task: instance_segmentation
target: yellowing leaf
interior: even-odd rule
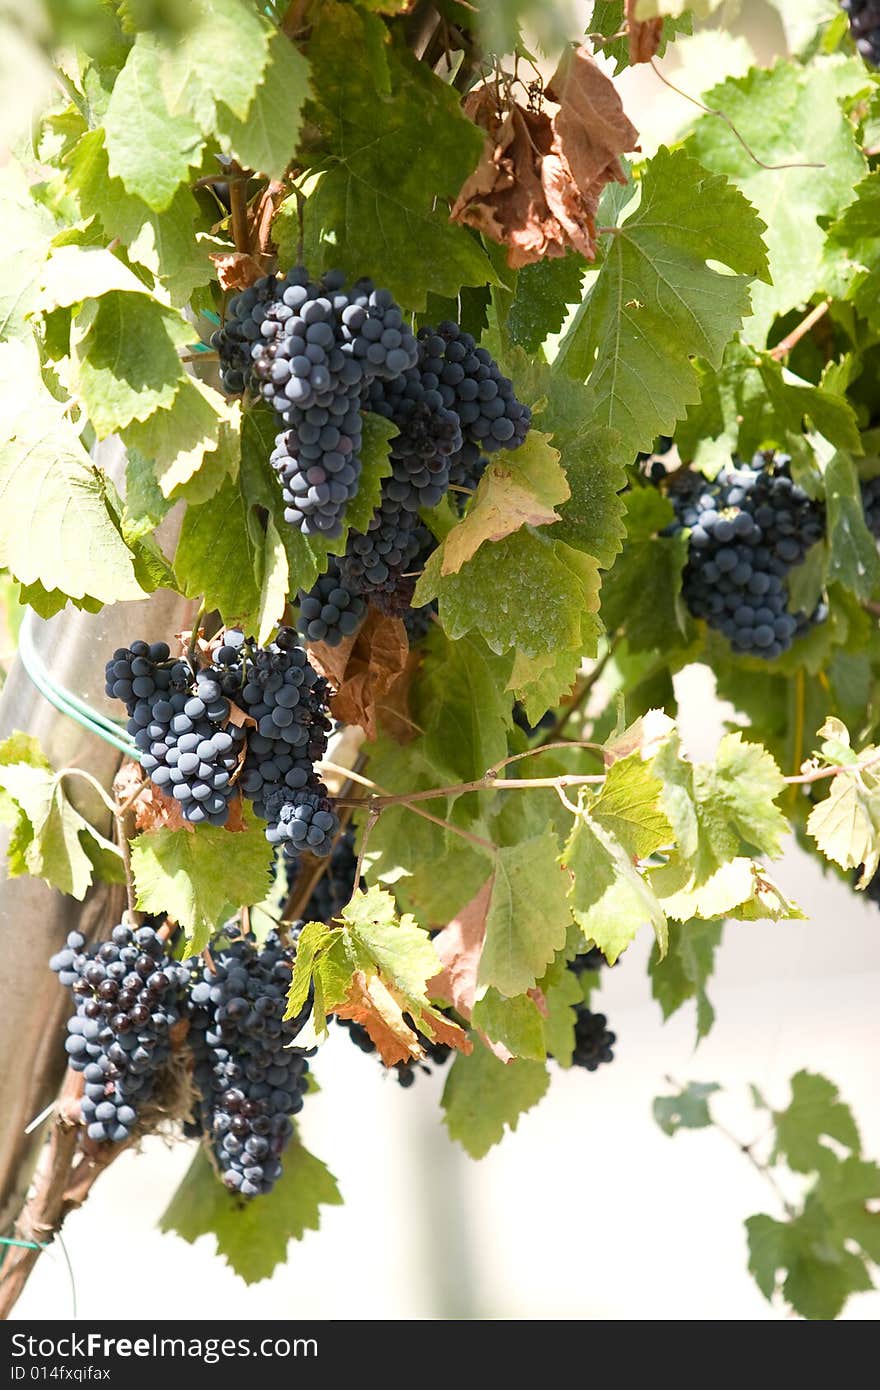
[[[550,447],[548,436],[532,430],[521,448],[512,453],[503,452],[495,456],[485,471],[466,516],[448,535],[442,544],[441,575],[456,574],[486,540],[496,542],[527,524],[537,526],[553,523],[560,518],[555,507],[570,498],[570,491],[560,464],[558,451]]]

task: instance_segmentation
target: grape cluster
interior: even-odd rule
[[[841,7],[848,16],[850,30],[857,49],[860,54],[868,64],[876,68],[880,67],[880,0],[840,0]]]
[[[345,638],[352,636],[358,631],[366,614],[366,601],[354,586],[343,579],[338,560],[331,558],[328,570],[318,579],[310,592],[300,591],[298,631],[310,641],[336,646]]]
[[[396,614],[408,612],[417,574],[437,544],[419,518],[420,509],[435,507],[452,485],[473,491],[487,463],[486,453],[504,447],[514,449],[523,442],[530,424],[530,410],[516,399],[511,382],[503,376],[490,355],[454,324],[444,323],[436,330],[427,327],[419,332],[418,361],[395,380],[376,379],[364,392],[364,406],[392,421],[398,432],[391,445],[392,476],[383,480],[379,503],[366,530],[349,534],[345,555],[337,566],[343,591],[369,598],[381,611]],[[310,615],[324,596],[316,589],[300,598]],[[330,625],[324,641],[339,642],[339,631]],[[300,628],[307,633],[309,621],[301,607]],[[466,493],[456,492],[460,511]]]
[[[194,672],[187,661],[171,661],[168,644],[136,641],[128,649],[117,649],[105,668],[107,694],[123,700],[129,714],[128,729],[139,751],[141,763],[153,782],[177,801],[185,821],[223,825],[228,819],[230,799],[234,792],[233,775],[238,764],[245,732],[229,722],[230,705],[209,671]]]
[[[379,503],[365,531],[350,533],[346,551],[308,593],[300,593],[299,629],[308,639],[336,645],[362,621],[369,598],[387,612],[406,612],[413,590],[412,569],[420,552],[435,546],[419,519],[419,510],[437,506],[452,484],[473,492],[492,450],[519,447],[529,430],[530,413],[489,353],[452,321],[421,329],[416,340],[389,292],[362,280],[348,288],[337,270],[313,282],[304,268],[297,266],[281,278],[265,277],[230,302],[227,320],[212,340],[220,355],[222,379],[228,392],[255,391],[271,404],[286,427],[277,437],[270,462],[281,482],[286,520],[304,533],[334,538],[342,534],[345,510],[359,488],[362,409],[377,412],[395,423],[390,476],[383,480]],[[460,511],[467,491],[454,494]]]
[[[363,279],[348,289],[341,271],[328,271],[319,282],[312,281],[304,267],[294,267],[281,279],[266,277],[230,302],[228,319],[212,340],[220,355],[223,383],[230,392],[252,389],[270,403],[288,428],[279,434],[270,460],[281,481],[287,521],[305,534],[341,535],[346,504],[355,496],[359,484],[362,423],[360,411],[362,393],[375,379],[396,379],[416,363],[417,343],[390,293]]]
[[[574,1029],[575,1043],[571,1061],[573,1066],[582,1067],[591,1072],[596,1070],[601,1063],[607,1063],[613,1060],[613,1046],[616,1041],[616,1035],[608,1029],[606,1016],[601,1013],[594,1013],[585,1004],[577,1004]]]
[[[315,672],[291,628],[281,628],[272,644],[260,650],[245,642],[239,632],[228,633],[216,656],[215,669],[222,673],[220,682],[257,726],[249,730],[241,783],[243,794],[252,800],[256,813],[268,822],[266,837],[289,857],[307,848],[315,855],[328,854],[339,823],[313,766],[326,752],[330,722],[326,715],[329,693],[327,682]]]
[[[188,999],[189,1039],[195,1058],[194,1078],[198,1094],[197,1114],[187,1132],[207,1137],[226,1186],[246,1198],[270,1192],[282,1172],[281,1156],[294,1131],[290,1118],[302,1108],[308,1068],[305,1053],[290,1047],[307,1018],[308,1006],[297,1018],[285,1020],[286,1000],[291,981],[294,954],[273,932],[260,950],[250,938],[240,937],[214,956],[211,966],[192,961],[192,980]]]
[[[757,453],[749,465],[737,462],[721,471],[713,482],[691,474],[670,495],[677,518],[667,533],[689,531],[688,561],[683,576],[683,593],[690,612],[724,634],[735,650],[771,660],[779,656],[814,623],[822,622],[827,612],[821,604],[812,615],[789,612],[787,578],[792,568],[801,563],[808,549],[824,535],[824,512],[791,478],[789,457],[769,451]]]
[[[179,1020],[189,971],[170,959],[153,925],[132,928],[122,923],[113,928],[111,939],[87,950],[84,936],[71,931],[64,948],[50,959],[50,967],[73,993],[77,1008],[67,1024],[66,1050],[71,1068],[83,1074],[85,1087],[80,1109],[88,1138],[95,1142],[123,1143],[130,1137],[138,1119],[138,1107],[150,1098],[157,1076],[170,1057],[170,1029]]]
[[[425,350],[419,361],[422,382],[427,388],[437,390],[447,408],[456,414],[460,422],[462,437],[488,453],[502,448],[514,450],[524,442],[531,422],[531,410],[517,400],[511,381],[503,375],[489,352],[476,344],[474,338],[453,322],[445,321],[435,330],[428,327],[419,330],[419,344]]]
[[[194,672],[187,661],[171,661],[167,644],[138,642],[115,652],[106,669],[108,694],[125,700],[131,716],[129,723],[143,766],[154,783],[175,797],[186,820],[224,825],[237,784],[253,803],[256,814],[268,822],[266,837],[290,856],[306,847],[317,855],[328,854],[338,822],[314,766],[325,754],[331,725],[327,715],[329,687],[312,667],[292,628],[281,628],[272,644],[258,649],[238,631],[229,630],[211,665]],[[230,718],[233,705],[253,722],[246,727]]]

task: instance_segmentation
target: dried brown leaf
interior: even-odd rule
[[[410,1059],[419,1060],[426,1054],[416,1032],[405,1020],[402,1009],[393,995],[378,976],[368,977],[360,970],[353,975],[345,1001],[333,1008],[337,1016],[353,1020],[365,1028],[387,1067]]]
[[[247,288],[267,272],[259,261],[247,252],[239,251],[211,253],[209,258],[217,268],[219,284],[223,290],[241,290]]]
[[[628,30],[630,63],[634,65],[650,61],[658,51],[662,37],[663,23],[663,15],[639,21],[636,16],[638,0],[626,0],[626,25]]]
[[[638,132],[627,117],[614,84],[601,70],[583,46],[564,53],[545,94],[560,106],[552,121],[556,149],[566,162],[579,192],[584,198],[596,200],[604,186],[612,180],[625,183],[626,177],[619,159],[621,153],[638,149]]]
[[[406,690],[399,686],[409,668],[409,646],[405,626],[400,618],[387,616],[372,608],[358,634],[333,648],[320,643],[309,646],[312,663],[335,685],[337,692],[332,702],[334,716],[344,723],[360,726],[371,739],[377,736],[382,711],[389,703],[400,714],[404,707]]]
[[[601,189],[612,179],[626,181],[618,155],[637,146],[638,133],[625,115],[615,87],[582,48],[568,51],[546,92],[560,107],[553,117],[515,105],[499,112],[496,88],[487,85],[473,91],[464,105],[467,115],[487,131],[488,140],[479,164],[462,188],[450,215],[508,247],[508,264],[514,268],[575,249],[588,260],[596,258],[595,215]]]
[[[472,1013],[476,991],[478,970],[486,933],[486,923],[494,881],[492,874],[477,893],[433,939],[433,943],[444,969],[428,983],[428,991],[431,996],[449,1001],[459,1014],[469,1020]]]

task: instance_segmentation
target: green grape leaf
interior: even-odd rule
[[[584,263],[579,255],[572,253],[558,259],[545,259],[523,267],[518,273],[514,292],[506,318],[505,327],[511,341],[529,353],[535,353],[550,335],[560,332],[570,306],[580,303]]]
[[[654,1099],[652,1108],[654,1120],[667,1135],[673,1136],[681,1129],[696,1129],[710,1126],[713,1122],[708,1102],[710,1096],[721,1089],[717,1083],[706,1083],[690,1082],[677,1095],[658,1097]]]
[[[604,36],[601,47],[602,56],[615,63],[614,76],[630,65],[630,42],[625,20],[625,0],[595,0],[587,31],[591,34]],[[691,34],[693,30],[693,16],[690,10],[698,11],[698,0],[678,15],[664,17],[658,54],[662,57],[669,42],[673,41],[677,34]]]
[[[216,493],[207,503],[188,507],[183,522],[174,561],[174,570],[183,593],[190,597],[203,596],[208,606],[217,609],[227,626],[239,621],[246,627],[256,625],[249,621],[261,610],[261,587],[256,573],[262,561],[265,538],[243,495],[239,481],[227,476]]]
[[[772,282],[753,288],[753,315],[743,330],[748,341],[762,348],[774,317],[808,302],[826,283],[825,233],[817,220],[835,218],[851,200],[853,188],[866,172],[866,162],[859,148],[856,129],[841,108],[841,101],[867,87],[867,74],[860,61],[815,57],[808,67],[793,61],[779,61],[770,69],[753,68],[742,78],[731,78],[705,95],[706,105],[724,111],[728,124],[710,116],[698,121],[686,147],[705,166],[734,178],[766,224]],[[794,165],[769,169],[761,165]]]
[[[442,553],[440,564],[442,576],[458,573],[484,542],[496,542],[527,525],[538,526],[552,524],[559,519],[558,506],[569,498],[570,490],[559,461],[559,452],[549,446],[548,437],[533,429],[522,446],[513,452],[501,451],[492,458],[480,481],[475,495],[463,520],[449,532],[439,548]]]
[[[127,190],[158,212],[169,207],[179,186],[188,179],[190,168],[199,161],[204,139],[195,123],[184,114],[171,115],[164,99],[160,83],[161,54],[155,39],[142,32],[137,38],[114,85],[104,120],[105,136],[110,175],[119,178]],[[227,65],[224,61],[217,74],[225,75]]]
[[[880,1213],[875,1206],[868,1208],[867,1202],[876,1203],[880,1195],[880,1167],[875,1163],[851,1156],[841,1160],[827,1155],[823,1156],[819,1177],[810,1195],[810,1202],[819,1204],[831,1220],[840,1238],[847,1241],[855,1241],[873,1263],[880,1263]]]
[[[455,640],[474,630],[479,633],[494,652],[501,653],[512,647],[530,658],[579,648],[586,654],[594,653],[599,631],[594,615],[598,606],[599,575],[595,560],[526,527],[495,544],[484,544],[457,574],[442,576],[440,551],[432,553],[416,586],[413,602],[416,607],[438,598],[440,618],[446,632]],[[504,604],[486,605],[485,593],[504,593]]]
[[[767,277],[767,260],[761,236],[763,225],[739,190],[718,175],[712,175],[682,151],[672,153],[662,147],[648,165],[642,181],[640,201],[617,229],[600,272],[562,341],[556,363],[579,381],[588,378],[596,422],[617,430],[630,450],[649,450],[659,434],[674,434],[675,423],[699,397],[699,383],[691,358],[699,356],[719,366],[726,343],[739,328],[750,306],[748,283],[754,276]],[[706,264],[718,261],[740,274],[723,274]]]
[[[559,450],[561,462],[572,495],[560,505],[560,520],[554,524],[553,538],[593,556],[602,568],[609,568],[619,552],[624,534],[624,498],[619,495],[627,482],[627,467],[632,461],[632,451],[616,432],[591,420],[591,396],[584,384],[530,356],[520,347],[510,347],[503,341],[492,345],[505,371],[515,380],[518,397],[532,406],[534,426],[550,434],[553,447]]]
[[[191,0],[191,11],[185,31],[161,52],[159,67],[163,92],[171,110],[187,112],[209,137],[222,122],[221,106],[226,108],[240,121],[245,121],[251,111],[268,62],[273,28],[239,0]]]
[[[880,558],[875,540],[865,522],[858,475],[851,457],[838,451],[830,460],[825,470],[826,530],[828,541],[828,582],[841,582],[862,600],[868,599],[880,583]]]
[[[447,1078],[441,1103],[444,1111],[444,1120],[451,1138],[458,1141],[473,1158],[481,1158],[503,1138],[506,1130],[515,1131],[522,1114],[529,1110],[541,1100],[549,1087],[549,1075],[545,1064],[534,1060],[518,1059],[506,1064],[497,1058],[484,1046],[476,1044],[470,1056],[456,1056]]]
[[[651,885],[668,917],[683,923],[692,917],[707,919],[727,916],[741,920],[776,920],[798,918],[803,919],[804,914],[779,888],[762,867],[750,858],[740,855],[721,864],[698,881],[690,862],[674,855],[665,865],[648,871]]]
[[[575,1041],[574,1029],[576,1017],[575,1006],[584,1002],[583,980],[568,968],[563,956],[556,959],[539,985],[547,1011],[544,1020],[544,1038],[547,1053],[565,1070],[571,1067]]]
[[[48,766],[38,746],[25,746],[20,734],[0,746],[0,788],[15,805],[21,818],[16,822],[15,841],[19,855],[9,865],[10,876],[25,872],[41,878],[61,892],[82,900],[93,880],[94,859],[96,855],[121,857],[118,847],[101,835],[75,808],[66,796],[63,773],[56,774]],[[28,761],[4,761],[24,753]]]
[[[590,816],[621,843],[632,859],[646,858],[660,848],[671,844],[674,839],[673,829],[660,805],[663,785],[638,753],[614,761],[608,769],[601,792],[590,807]]]
[[[154,478],[164,499],[184,499],[194,504],[209,501],[228,479],[234,480],[238,470],[240,455],[241,414],[238,402],[228,402],[215,390],[195,378],[184,377],[168,408],[156,411],[144,421],[133,421],[122,432],[125,443],[153,465]]]
[[[562,862],[572,877],[569,902],[572,915],[586,938],[601,949],[612,965],[647,922],[652,926],[661,953],[665,955],[667,936],[666,918],[649,882],[637,871],[623,846],[587,813],[581,813],[576,819],[562,856]]]
[[[0,459],[0,562],[24,587],[39,586],[43,592],[58,592],[86,605],[144,598],[144,592],[136,578],[132,554],[121,537],[109,509],[103,476],[93,465],[61,404],[45,389],[24,344],[11,341],[0,348],[0,385],[6,409]]]
[[[525,993],[508,999],[492,987],[474,1005],[471,1022],[474,1029],[509,1054],[501,1059],[506,1061],[510,1056],[542,1061],[546,1058],[543,1019],[535,1001]]]
[[[245,832],[233,833],[221,827],[203,825],[193,830],[160,829],[139,835],[131,844],[131,859],[139,910],[166,915],[178,923],[187,935],[191,955],[199,953],[207,944],[218,925],[221,912],[231,903],[248,905],[261,902],[267,892],[273,852],[264,836],[262,822],[247,819]]]
[[[571,690],[577,678],[582,662],[580,647],[531,659],[518,651],[515,655],[508,688],[514,691],[530,723],[536,725],[547,711],[556,707]]]
[[[507,734],[511,717],[511,698],[505,691],[509,662],[494,656],[477,637],[467,637],[451,642],[443,633],[431,634],[428,646],[429,659],[412,692],[412,710],[416,724],[423,732],[422,746],[431,766],[440,770],[439,784],[476,780],[507,755]],[[449,737],[450,727],[456,730],[455,739]]]
[[[760,449],[780,447],[792,450],[796,468],[805,449],[803,436],[806,429],[815,431],[839,448],[862,452],[856,414],[848,401],[825,381],[819,387],[801,380],[767,354],[756,354],[738,341],[728,347],[721,367],[717,372],[700,363],[702,394],[700,405],[689,410],[686,422],[677,431],[676,440],[681,456],[712,476],[734,453],[750,458]]]
[[[648,964],[652,994],[660,1005],[664,1021],[668,1020],[686,1001],[696,998],[697,1043],[711,1030],[715,1015],[705,987],[714,970],[716,951],[721,942],[723,922],[691,920],[672,925],[670,930],[668,952],[662,962],[655,944]]]
[[[50,242],[56,230],[54,222],[48,210],[32,197],[25,173],[10,155],[0,173],[0,210],[3,220],[3,237],[0,249],[0,340],[5,341],[14,338],[31,339],[32,331],[29,315],[35,302],[41,274]]]
[[[343,1204],[336,1181],[325,1165],[294,1138],[284,1150],[282,1175],[272,1190],[258,1201],[242,1202],[225,1188],[212,1167],[203,1147],[199,1147],[187,1172],[159,1222],[159,1230],[176,1234],[192,1245],[204,1235],[215,1236],[217,1253],[246,1284],[253,1284],[269,1277],[287,1258],[289,1241],[302,1239],[307,1231],[320,1229],[320,1207]]]
[[[494,859],[495,867],[486,924],[486,932],[478,978],[479,985],[494,986],[502,995],[513,996],[522,994],[535,985],[556,953],[564,944],[571,914],[567,899],[569,883],[558,864],[558,843],[550,831],[514,846],[499,849]]]
[[[807,830],[825,856],[845,870],[864,866],[858,886],[863,889],[872,879],[880,862],[880,771],[877,764],[870,765],[876,750],[869,746],[860,755],[866,765],[854,760],[851,771],[842,772],[832,778],[828,795],[814,805],[807,820]],[[842,761],[849,762],[851,757],[844,757]]]
[[[787,1271],[780,1290],[794,1310],[806,1319],[831,1320],[838,1316],[851,1293],[869,1290],[873,1286],[861,1258],[847,1251],[842,1242],[836,1240],[823,1211],[809,1208],[789,1222],[778,1222],[763,1214],[748,1218],[745,1224],[749,1243],[749,1269],[765,1297],[770,1299],[777,1290],[779,1270]]]
[[[776,1131],[775,1157],[784,1159],[795,1172],[809,1172],[822,1168],[832,1150],[821,1141],[824,1135],[849,1149],[856,1157],[860,1152],[860,1137],[850,1109],[840,1098],[837,1088],[826,1077],[803,1070],[791,1078],[792,1099],[784,1111],[774,1112]]]
[[[338,264],[353,277],[366,274],[391,290],[408,309],[424,309],[427,291],[453,298],[462,285],[484,285],[496,278],[476,238],[449,221],[447,199],[454,197],[480,157],[484,135],[462,114],[457,92],[402,47],[388,47],[383,22],[350,6],[325,0],[315,18],[308,50],[316,102],[307,106],[301,157],[306,164],[323,171],[309,197],[305,215],[306,260],[315,270]],[[289,260],[297,239],[295,204],[292,199],[273,227],[282,260]],[[386,88],[377,83],[377,70]]]
[[[774,803],[785,787],[784,779],[771,755],[761,745],[745,743],[740,733],[726,734],[719,744],[714,764],[692,765],[681,759],[677,734],[672,736],[656,753],[653,769],[664,782],[663,807],[672,825],[682,858],[688,863],[698,886],[739,854],[758,852],[777,858],[781,851],[781,839],[787,831],[787,821]],[[718,916],[723,909],[706,915]]]
[[[136,421],[142,421],[155,411],[170,407],[185,375],[177,349],[189,339],[192,329],[173,311],[145,295],[112,290],[82,310],[76,320],[74,332],[74,365],[71,382],[72,393],[81,401],[99,438],[103,438]]]
[[[880,329],[880,224],[880,171],[874,170],[858,183],[854,190],[855,198],[829,228],[828,244],[845,258],[848,282],[846,295],[868,322],[876,334]]]
[[[99,128],[85,133],[69,155],[68,187],[76,195],[83,218],[98,217],[108,236],[118,238],[127,249],[129,259],[142,265],[161,281],[174,305],[186,304],[195,288],[209,282],[214,275],[206,251],[195,238],[195,224],[200,211],[193,195],[187,188],[178,188],[167,207],[158,213],[141,198],[128,192],[121,179],[110,177],[103,130]]]
[[[302,109],[308,93],[309,64],[291,41],[278,32],[269,40],[268,61],[244,119],[239,119],[225,104],[225,82],[220,90],[221,102],[218,111],[218,127],[223,141],[244,167],[260,171],[271,178],[282,179],[292,159],[298,142]]]
[[[560,521],[555,525],[554,538],[594,556],[603,568],[610,568],[621,548],[621,541],[625,533],[624,510],[625,499],[618,496],[626,482],[626,465],[631,461],[630,453],[617,433],[602,426],[585,429],[581,425],[574,429],[563,427],[555,429],[552,436],[554,446],[559,449],[571,496],[559,509]],[[548,413],[546,424],[552,423],[552,413]]]
[[[326,1035],[328,1013],[355,1019],[365,1027],[387,1066],[424,1055],[415,1030],[456,1048],[469,1048],[469,1041],[461,1029],[430,1005],[427,985],[439,972],[442,965],[428,933],[408,914],[399,917],[396,902],[389,892],[374,885],[365,891],[358,889],[341,912],[341,926],[309,923],[301,936],[303,960],[298,957],[288,1003],[287,1018],[297,1015],[311,986],[313,990],[312,1013],[304,1039]]]

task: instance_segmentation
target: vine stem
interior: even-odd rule
[[[779,361],[787,355],[828,311],[832,301],[829,297],[813,308],[769,353],[772,359]]]
[[[8,1247],[0,1272],[0,1320],[7,1319],[43,1250],[57,1234],[69,1212],[82,1204],[98,1177],[128,1144],[107,1146],[109,1153],[99,1156],[79,1148],[79,1110],[83,1084],[83,1075],[68,1071],[55,1111],[48,1144],[39,1167],[33,1190],[14,1228],[14,1235],[22,1244]]]

